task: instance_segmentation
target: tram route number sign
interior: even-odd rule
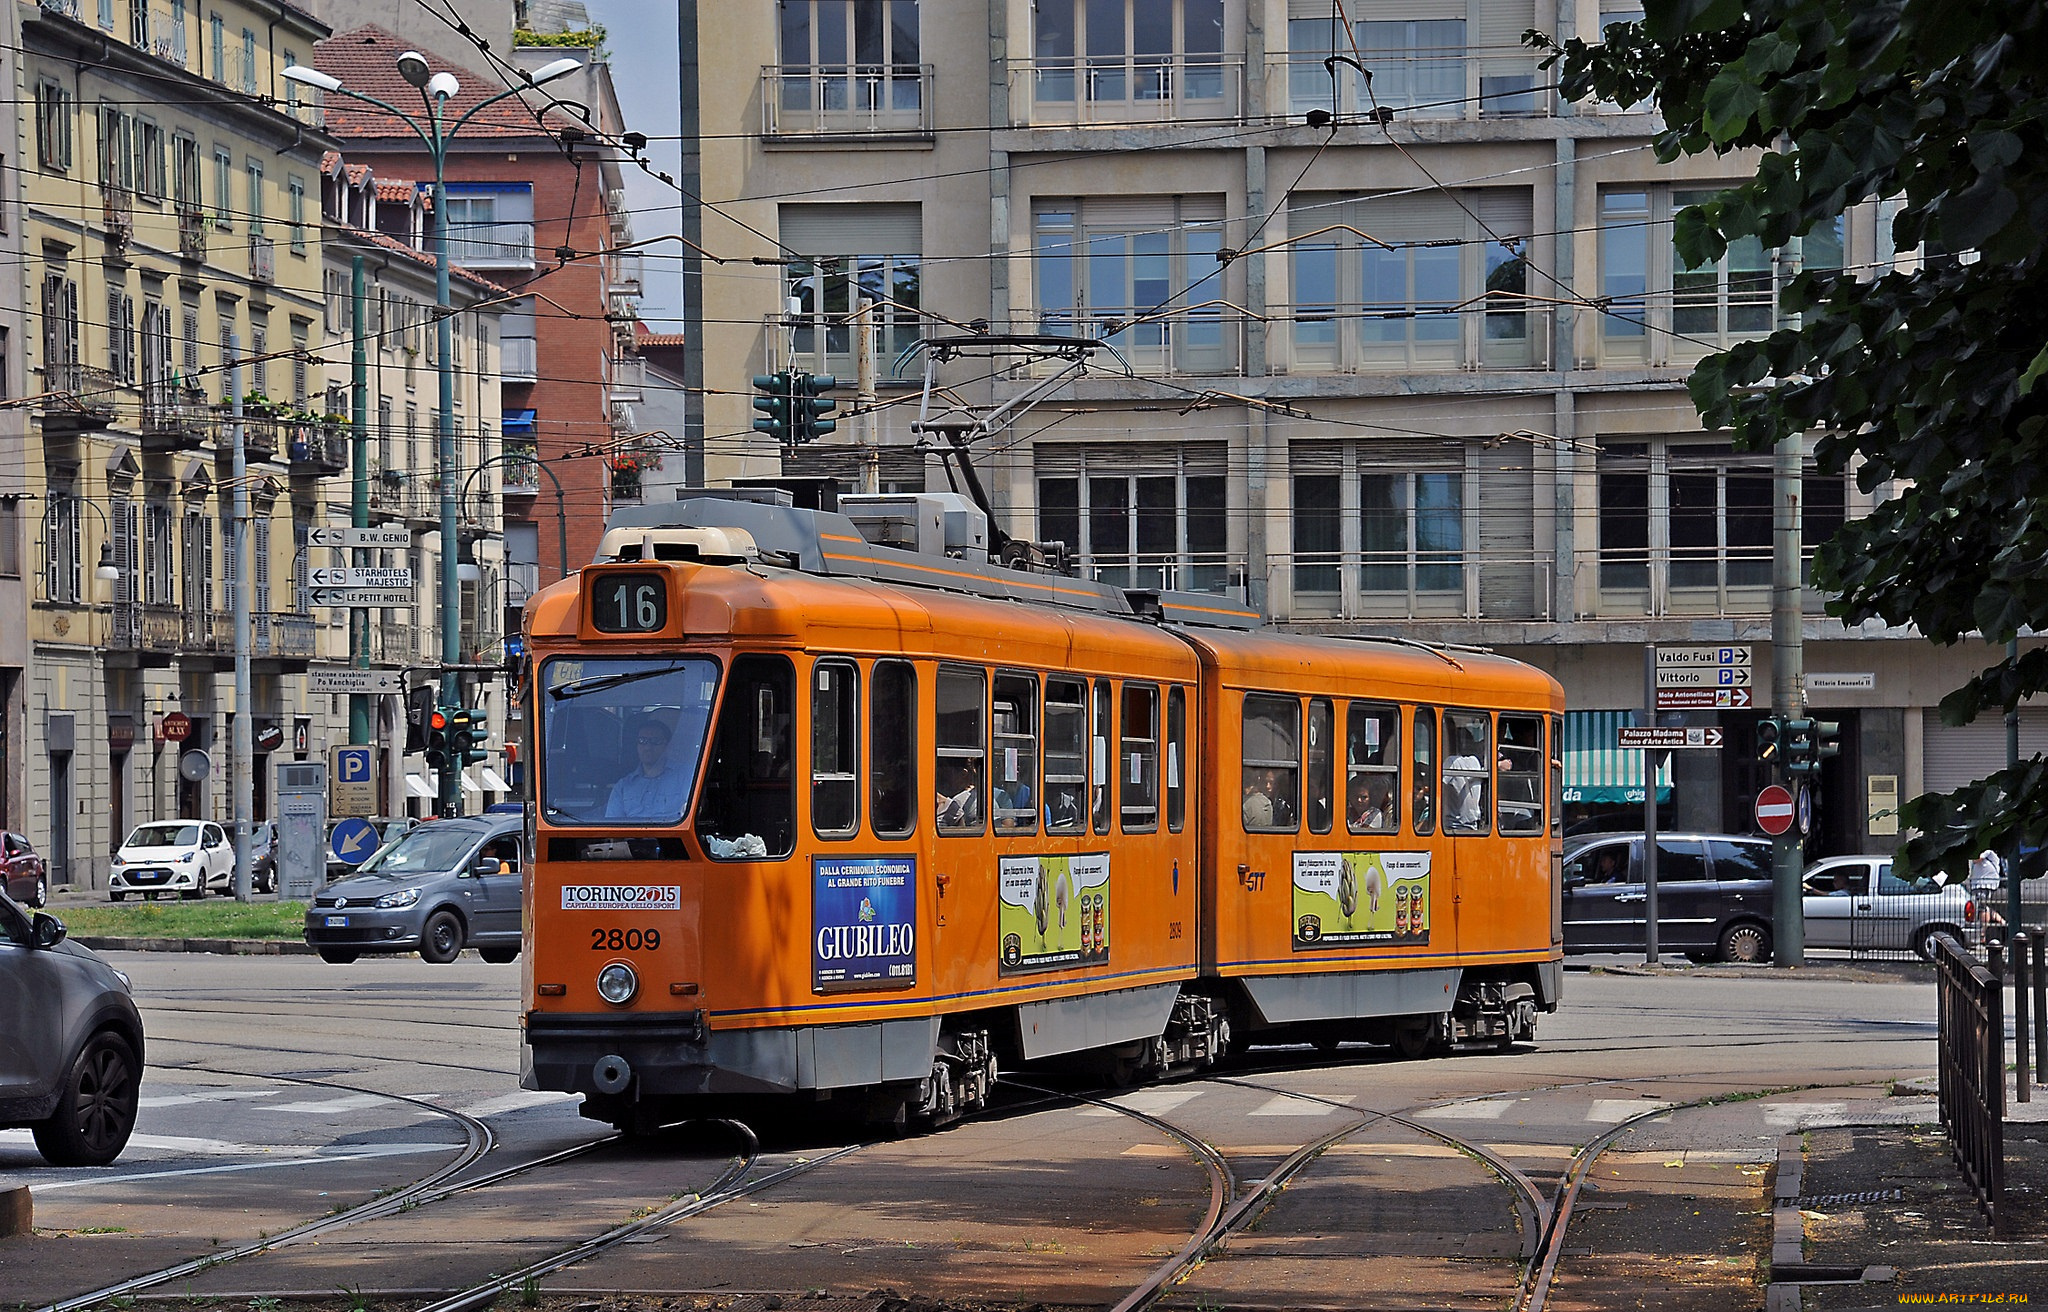
[[[1754,693],[1748,685],[1727,687],[1660,687],[1656,689],[1656,709],[1660,711],[1704,709],[1746,709],[1754,705]]]
[[[1718,750],[1724,746],[1725,732],[1719,727],[1644,727],[1619,727],[1617,747],[1623,750],[1707,749]]]

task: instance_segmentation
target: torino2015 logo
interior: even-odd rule
[[[602,885],[598,886],[563,886],[561,906],[565,910],[680,910],[680,886],[630,886]]]

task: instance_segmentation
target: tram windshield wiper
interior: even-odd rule
[[[661,667],[589,676],[547,689],[549,694],[554,699],[568,699],[661,675],[676,673],[686,668],[684,664],[679,663]]]

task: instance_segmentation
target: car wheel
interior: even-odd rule
[[[118,903],[122,902],[126,896],[125,892],[113,891],[108,894],[111,902]]]
[[[479,948],[479,954],[484,961],[491,964],[507,964],[517,959],[520,949],[516,947],[497,947],[495,948]]]
[[[49,891],[47,876],[39,875],[37,879],[33,894],[28,903],[30,907],[40,909],[47,906]]]
[[[1771,949],[1771,939],[1767,930],[1757,923],[1745,921],[1732,925],[1724,931],[1719,942],[1719,958],[1726,963],[1757,963],[1768,959]]]
[[[34,1142],[46,1160],[57,1166],[97,1166],[111,1163],[125,1146],[134,1127],[138,1105],[139,1066],[128,1043],[115,1033],[103,1032],[89,1040],[63,1083],[57,1108],[48,1119],[33,1125]]]
[[[181,890],[179,895],[182,900],[202,900],[208,891],[203,887],[189,890]]]
[[[419,954],[423,960],[431,964],[445,964],[456,960],[464,945],[464,932],[459,918],[452,911],[442,910],[430,915],[425,924]]]
[[[1952,936],[1960,943],[1964,936],[1952,926],[1940,925],[1931,925],[1924,927],[1915,933],[1912,942],[1913,952],[1921,959],[1930,963],[1936,960],[1938,951],[1935,940],[1938,935],[1946,933]]]
[[[359,956],[358,951],[338,948],[319,948],[318,953],[322,960],[331,964],[348,964],[357,960]]]

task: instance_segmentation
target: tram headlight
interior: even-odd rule
[[[634,997],[638,988],[638,978],[631,966],[623,962],[613,962],[603,967],[598,974],[596,984],[599,995],[607,1002],[613,1005],[624,1005]]]

